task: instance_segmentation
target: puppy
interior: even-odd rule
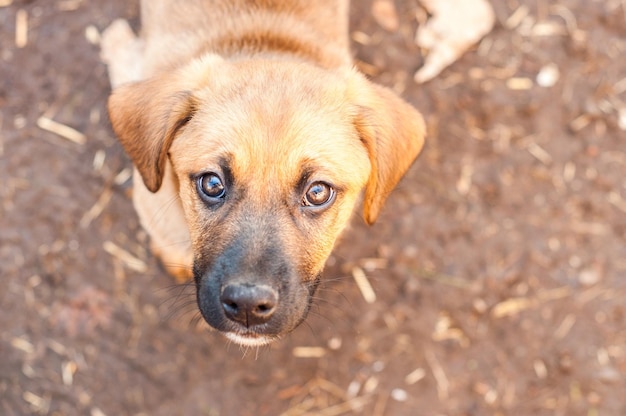
[[[348,1],[342,0],[142,0],[141,80],[116,87],[107,104],[113,129],[135,166],[133,201],[142,224],[151,237],[151,247],[169,272],[179,279],[195,278],[198,305],[204,320],[236,343],[252,346],[265,344],[293,330],[306,316],[326,260],[362,194],[364,221],[374,223],[386,198],[420,152],[424,138],[424,121],[418,112],[387,88],[375,85],[352,68],[348,37]]]

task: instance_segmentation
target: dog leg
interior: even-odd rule
[[[127,21],[122,19],[117,19],[102,33],[101,42],[101,58],[107,66],[110,81],[112,89],[116,89],[119,85],[139,80],[142,78],[143,64],[142,59],[144,47],[144,42],[134,34]]]

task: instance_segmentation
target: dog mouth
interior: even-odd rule
[[[237,259],[245,256],[231,249],[227,249],[211,263],[210,267],[198,262],[193,265],[197,292],[197,303],[202,316],[206,322],[233,343],[246,347],[260,347],[275,342],[298,327],[307,317],[313,297],[320,280],[319,273],[309,278],[293,271],[294,267],[286,264],[282,256],[275,256],[270,259],[256,259],[253,266],[259,270],[249,271],[253,268]]]
[[[239,345],[249,347],[259,347],[267,345],[277,340],[280,337],[273,335],[264,335],[248,331],[246,332],[223,332],[224,336],[231,341]]]

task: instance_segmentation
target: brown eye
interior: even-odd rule
[[[215,204],[221,201],[226,196],[226,190],[222,180],[216,173],[205,173],[197,179],[197,188],[199,194],[204,201],[210,204]]]
[[[308,207],[322,207],[325,205],[330,203],[334,199],[335,193],[334,189],[329,185],[323,182],[315,182],[310,185],[305,194],[303,200],[303,206]]]

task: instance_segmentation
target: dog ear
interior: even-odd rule
[[[416,158],[423,147],[425,135],[425,127],[422,115],[410,105],[389,89],[369,82],[361,74],[355,74],[352,80],[352,100],[357,106],[357,113],[355,119],[355,125],[361,140],[364,144],[368,152],[371,166],[371,170],[365,190],[364,205],[364,219],[370,225],[374,223],[388,195],[400,180]]]
[[[162,73],[146,80],[123,85],[113,91],[108,101],[108,111],[113,129],[122,145],[140,174],[146,186],[150,191],[155,192],[160,188],[170,146],[179,131],[193,116],[196,110],[196,103],[192,91],[207,85],[215,68],[215,65],[223,62],[222,57],[210,54],[187,66],[176,70]]]
[[[124,85],[115,90],[109,98],[108,105],[109,115],[113,129],[124,148],[138,170],[146,186],[150,191],[155,192],[160,188],[164,172],[169,148],[178,130],[188,122],[194,113],[194,102],[191,92],[183,87],[174,76],[161,75],[146,80]]]

